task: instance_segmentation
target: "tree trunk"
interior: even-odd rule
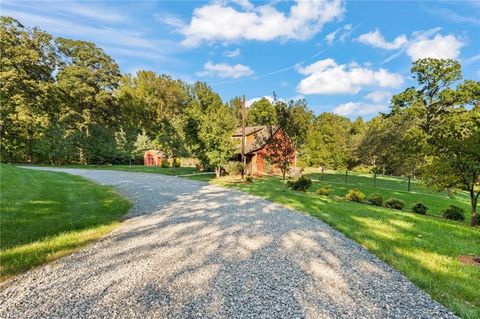
[[[470,190],[471,204],[471,226],[474,226],[478,225],[477,211],[477,207],[478,195],[480,192],[476,194],[475,193],[473,190]]]
[[[215,173],[217,178],[220,177],[221,173],[220,175],[221,171],[221,168],[220,167],[216,167],[215,169]]]

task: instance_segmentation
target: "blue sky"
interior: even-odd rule
[[[337,0],[288,2],[272,1],[257,2],[245,0],[204,2],[200,1],[5,1],[1,2],[1,14],[15,17],[26,26],[37,26],[57,36],[93,41],[118,62],[123,72],[133,73],[142,69],[165,73],[188,82],[206,81],[227,101],[235,96],[245,94],[250,102],[262,96],[271,96],[274,91],[282,99],[303,97],[317,114],[326,110],[353,118],[360,116],[368,119],[379,112],[388,110],[388,99],[394,94],[413,84],[409,71],[412,61],[424,57],[450,57],[462,61],[464,78],[480,80],[480,1],[345,1]]]

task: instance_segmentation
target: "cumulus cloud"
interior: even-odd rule
[[[401,51],[397,52],[384,61],[388,62],[399,56],[404,51],[414,61],[418,59],[430,57],[431,58],[457,58],[460,54],[460,50],[465,44],[462,39],[453,35],[444,35],[440,34],[441,28],[435,28],[425,31],[417,31],[412,34],[410,39],[403,35],[398,36],[391,43],[386,40],[378,29],[361,35],[355,40],[361,43],[386,50],[390,50],[401,49]]]
[[[401,35],[397,37],[391,42],[386,41],[386,40],[378,29],[361,35],[356,39],[356,40],[362,43],[387,50],[393,50],[398,49],[404,46],[408,43],[408,39],[405,35]]]
[[[209,61],[204,65],[204,70],[196,73],[198,77],[199,76],[210,76],[222,78],[231,78],[235,79],[251,75],[254,73],[248,66],[240,64],[231,65],[223,63],[215,64]]]
[[[238,48],[234,50],[227,50],[224,52],[224,56],[231,58],[236,57],[240,55],[240,49]]]
[[[407,54],[411,57],[412,61],[423,58],[457,58],[460,54],[460,49],[464,46],[464,42],[452,35],[443,36],[437,33],[432,39],[421,37],[412,42],[409,46],[407,50]]]
[[[216,41],[231,42],[242,40],[268,41],[273,40],[305,40],[310,38],[320,31],[325,23],[333,21],[342,17],[344,10],[343,0],[321,0],[298,1],[290,7],[289,13],[280,12],[273,4],[255,5],[247,1],[237,1],[240,5],[234,6],[221,2],[215,2],[195,9],[190,22],[179,29],[184,36],[183,44],[189,46],[196,46],[203,42],[212,42]]]
[[[400,86],[403,82],[403,75],[392,73],[384,69],[373,70],[367,67],[362,67],[355,64],[346,65],[344,64],[338,64],[332,59],[324,59],[316,62],[308,66],[298,68],[298,72],[308,76],[302,80],[297,87],[297,91],[303,94],[322,94],[326,95],[333,94],[356,94],[364,87],[391,87],[395,88]]]
[[[359,102],[346,102],[348,103],[341,104],[335,107],[331,112],[344,116],[359,116],[372,114],[387,110],[385,109],[388,107],[384,104],[374,104]]]
[[[380,91],[373,91],[369,93],[365,96],[365,99],[369,100],[375,103],[385,102],[389,100],[392,96],[392,95],[390,92],[386,91],[378,90]]]

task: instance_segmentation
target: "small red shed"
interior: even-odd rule
[[[166,159],[164,152],[156,150],[149,150],[144,153],[144,165],[147,166],[160,166],[163,160]]]

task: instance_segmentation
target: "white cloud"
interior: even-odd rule
[[[367,67],[361,67],[354,63],[347,65],[343,64],[339,65],[332,59],[324,59],[316,62],[308,66],[298,68],[298,72],[308,76],[302,80],[297,87],[297,91],[303,94],[356,94],[364,87],[374,86],[375,87],[399,87],[403,82],[403,75],[392,73],[384,69],[374,70]]]
[[[413,32],[410,39],[403,35],[398,36],[391,42],[386,41],[381,32],[377,29],[368,33],[360,35],[356,40],[364,44],[388,50],[402,49],[389,57],[383,62],[388,62],[396,58],[404,51],[414,61],[418,59],[430,57],[431,58],[458,58],[460,54],[460,50],[465,44],[461,38],[456,37],[453,35],[440,35],[441,28],[434,28],[429,30]]]
[[[338,28],[334,31],[328,34],[325,38],[327,42],[328,45],[332,45],[335,40],[336,39],[338,34],[340,34],[338,38],[340,42],[345,42],[345,40],[349,38],[352,30],[352,24],[348,24],[344,26],[339,28]]]
[[[404,46],[408,43],[408,39],[405,35],[401,35],[397,37],[391,42],[386,41],[380,31],[377,28],[376,30],[360,35],[356,40],[362,43],[387,50],[393,50],[398,49]]]
[[[373,91],[369,93],[365,96],[365,99],[367,99],[375,103],[386,102],[392,97],[392,94],[390,92],[386,91],[378,90],[380,91]]]
[[[189,46],[196,46],[203,42],[212,42],[216,41],[233,42],[241,40],[255,40],[259,41],[282,40],[305,40],[310,38],[320,31],[325,23],[333,21],[342,17],[344,11],[343,0],[303,1],[297,0],[296,4],[292,5],[288,14],[278,10],[272,4],[254,5],[247,1],[240,1],[241,5],[239,9],[217,2],[205,5],[194,10],[190,23],[180,28],[179,32],[183,34],[185,38],[183,44]]]
[[[410,44],[407,50],[407,54],[411,57],[412,61],[423,58],[457,58],[460,54],[460,49],[464,46],[464,42],[452,35],[443,36],[437,33],[432,39],[420,37],[414,41]]]
[[[372,114],[384,111],[388,108],[385,104],[372,104],[360,102],[346,102],[348,103],[341,104],[335,107],[331,112],[344,116],[359,116]]]
[[[227,50],[224,52],[224,56],[231,58],[239,56],[241,52],[239,48],[238,48],[234,50]]]
[[[248,66],[240,64],[231,65],[223,63],[217,64],[213,63],[209,61],[204,65],[204,70],[196,73],[199,76],[212,76],[222,78],[231,78],[235,79],[251,75],[254,73]]]

